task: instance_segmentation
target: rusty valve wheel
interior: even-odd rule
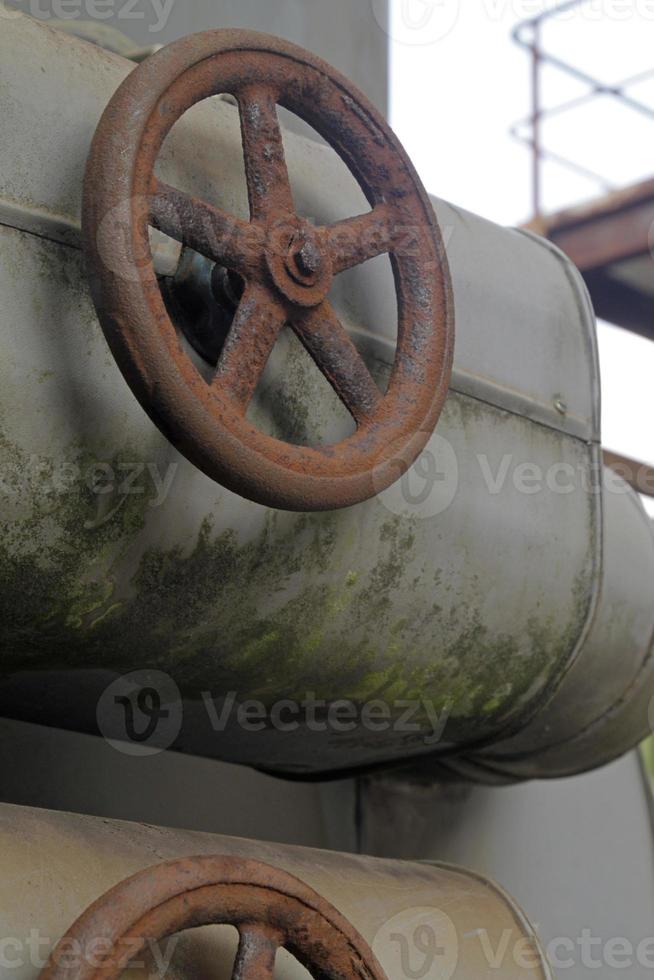
[[[200,856],[170,861],[144,870],[113,887],[82,914],[54,949],[38,980],[117,980],[128,966],[150,945],[182,930],[212,924],[235,925],[240,938],[232,980],[273,980],[276,952],[283,946],[313,975],[321,980],[388,980],[368,945],[350,923],[323,898],[290,874],[260,862],[221,856]]]
[[[90,152],[84,186],[83,229],[92,292],[101,323],[120,368],[146,412],[178,449],[210,477],[245,497],[273,507],[304,511],[333,509],[358,503],[385,489],[418,457],[436,425],[450,383],[453,347],[453,308],[447,259],[433,209],[405,151],[380,115],[350,83],[327,64],[295,45],[265,35],[221,29],[188,37],[165,47],[134,70],[113,97],[100,121]],[[177,119],[198,101],[219,93],[231,93],[238,101],[250,211],[249,223],[159,181],[153,171],[163,141]],[[148,234],[151,225],[241,276],[245,289],[211,381],[204,379],[182,348],[165,306],[152,263]],[[245,414],[278,335],[288,323],[357,423],[354,434],[332,446],[299,446],[280,441],[255,428]],[[318,228],[295,214],[276,106],[282,105],[310,123],[339,154],[362,187],[372,209],[368,213]],[[383,395],[327,298],[333,276],[384,252],[391,256],[398,302],[398,342],[388,390]]]

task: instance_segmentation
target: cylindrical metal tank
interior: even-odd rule
[[[598,602],[587,637],[573,666],[522,731],[474,755],[451,762],[453,770],[479,781],[498,782],[523,778],[567,776],[596,767],[617,758],[651,733],[654,717],[654,608],[651,600],[654,563],[652,523],[635,495],[616,473],[605,474],[603,572]]]
[[[452,275],[457,328],[454,377],[440,423],[426,451],[406,478],[366,503],[337,512],[293,515],[251,503],[211,482],[173,449],[137,404],[110,355],[87,292],[79,230],[82,175],[93,131],[111,95],[133,65],[18,14],[5,20],[0,38],[0,116],[6,136],[0,145],[0,418],[0,712],[10,716],[122,738],[150,733],[149,724],[167,713],[160,744],[299,776],[322,775],[421,758],[482,758],[521,777],[561,770],[550,748],[569,741],[564,767],[571,772],[600,762],[637,742],[646,729],[653,622],[648,586],[654,579],[654,535],[632,493],[601,493],[599,377],[593,315],[581,278],[560,252],[533,236],[500,228],[435,199]],[[159,163],[162,178],[243,217],[247,212],[237,111],[225,101],[215,99],[192,110],[172,131]],[[253,405],[258,423],[292,442],[341,439],[349,422],[291,337],[282,337]],[[383,256],[338,277],[332,301],[371,370],[383,380],[394,355],[395,303],[389,261]],[[320,225],[361,212],[362,194],[332,150],[288,133],[285,149],[298,210]],[[174,272],[167,242],[154,250],[164,279]],[[601,738],[588,753],[585,735],[603,715]]]
[[[0,807],[0,852],[3,856],[0,880],[0,956],[14,980],[36,980],[54,946],[80,915],[114,886],[138,872],[179,858],[220,856],[239,861],[255,861],[291,875],[310,888],[350,923],[369,947],[389,980],[407,980],[418,975],[429,980],[466,980],[499,971],[506,980],[551,978],[550,970],[534,930],[514,901],[495,884],[466,870],[431,863],[399,862],[258,842],[4,805]],[[237,931],[221,926],[209,926],[184,932],[156,945],[147,942],[138,966],[129,971],[128,977],[164,976],[172,980],[222,980],[232,976]],[[106,954],[106,947],[70,943],[61,952],[60,965],[69,969],[71,978],[86,956]],[[309,975],[285,950],[277,958],[275,976],[285,980],[299,980]],[[116,901],[96,918],[98,941],[105,935],[103,916],[114,921],[122,911]],[[190,876],[188,865],[179,875],[180,890]],[[270,920],[275,919],[271,899]]]

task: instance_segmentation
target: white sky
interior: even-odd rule
[[[531,216],[530,151],[509,137],[510,126],[530,112],[530,57],[510,40],[511,29],[520,20],[557,4],[540,0],[391,0],[391,120],[430,192],[502,224],[518,224]],[[654,66],[654,0],[589,0],[577,10],[545,28],[543,40],[550,51],[610,84]],[[618,187],[654,174],[654,121],[603,97],[546,125],[544,136],[548,147],[587,166]],[[603,439],[608,447],[654,464],[654,343],[602,323],[599,332],[603,395]],[[598,194],[598,186],[551,163],[544,167],[544,210],[554,210]],[[583,86],[548,67],[543,74],[545,102],[551,104],[584,92]],[[632,95],[654,106],[654,78],[631,88]],[[654,514],[654,500],[647,507]]]

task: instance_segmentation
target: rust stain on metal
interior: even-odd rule
[[[148,946],[184,929],[213,924],[233,925],[239,931],[239,946],[232,974],[233,980],[260,980],[273,977],[277,949],[284,947],[315,977],[337,980],[388,980],[370,947],[350,923],[326,900],[294,876],[262,862],[226,856],[199,856],[165,862],[138,873],[115,886],[88,908],[57,944],[40,976],[40,980],[117,980],[130,963]]]
[[[431,204],[404,149],[381,116],[348,81],[320,59],[287,42],[247,31],[213,31],[176,41],[137,68],[120,87],[104,113],[92,145],[85,178],[83,226],[91,285],[101,324],[124,375],[146,411],[178,449],[213,479],[250,499],[278,508],[304,511],[334,509],[363,501],[389,486],[398,476],[398,457],[409,466],[424,448],[440,416],[451,378],[454,334],[451,284],[442,238]],[[242,277],[245,283],[243,296],[211,383],[205,382],[181,348],[160,293],[149,252],[149,223]],[[251,221],[241,221],[214,206],[155,180],[153,170],[161,145],[176,120],[197,101],[226,91],[238,102]],[[248,405],[281,330],[289,323],[356,422],[355,434],[333,446],[298,446],[278,441],[256,429],[246,418]],[[283,105],[315,128],[344,160],[366,194],[371,211],[329,226],[315,227],[295,212],[276,106]],[[386,252],[391,258],[397,291],[399,328],[395,362],[387,392],[383,396],[327,299],[334,275]],[[111,234],[113,216],[128,214],[127,235]],[[98,232],[109,229],[100,248]]]
[[[604,464],[615,472],[639,494],[654,498],[654,467],[644,462],[635,460],[609,450],[603,450]]]

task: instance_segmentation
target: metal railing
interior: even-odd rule
[[[613,183],[602,175],[546,147],[543,140],[543,120],[583,107],[597,97],[606,96],[618,100],[622,105],[654,121],[654,108],[633,97],[628,90],[634,85],[654,76],[654,67],[609,85],[544,49],[543,43],[543,26],[546,22],[585,4],[591,0],[567,0],[536,16],[519,22],[513,30],[513,40],[531,54],[531,114],[514,125],[511,130],[512,137],[532,148],[532,201],[533,215],[536,220],[542,215],[543,185],[543,161],[551,161],[596,183],[605,194],[617,189]],[[588,92],[548,107],[542,105],[542,67],[547,64],[588,86]]]

